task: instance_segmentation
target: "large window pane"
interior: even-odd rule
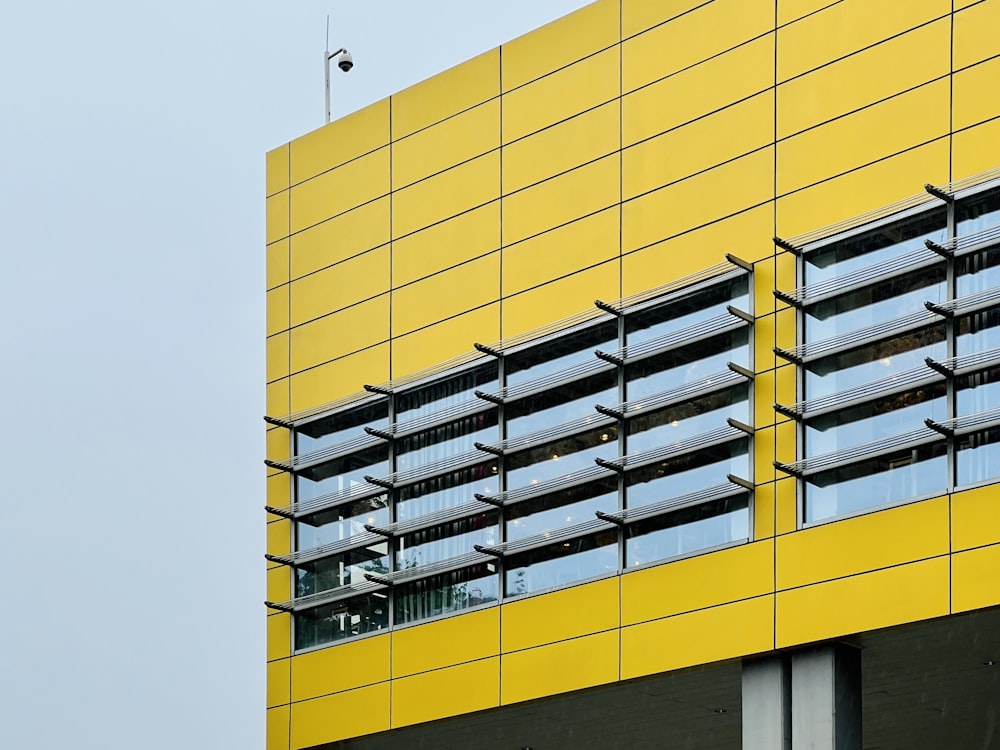
[[[404,521],[473,501],[476,493],[485,494],[496,494],[499,490],[498,462],[494,459],[471,467],[406,486],[397,490],[396,520]]]
[[[629,420],[627,446],[629,455],[677,442],[725,426],[728,417],[745,423],[749,421],[749,387],[745,384],[674,406]]]
[[[626,506],[632,508],[683,495],[725,482],[728,473],[747,479],[750,475],[748,439],[742,438],[732,442],[716,446],[631,471],[626,476]]]
[[[296,595],[301,597],[354,583],[365,583],[364,573],[378,574],[389,572],[388,543],[380,543],[369,547],[358,549],[301,565],[295,569],[296,575]]]
[[[398,625],[463,610],[497,601],[499,594],[499,578],[494,563],[486,563],[473,567],[432,577],[396,587],[395,592],[395,620]]]
[[[529,501],[509,506],[506,510],[507,519],[506,526],[507,541],[515,541],[551,530],[562,528],[595,518],[595,511],[610,513],[618,511],[618,477],[612,476],[584,485],[569,488]]]
[[[368,633],[387,629],[389,625],[389,613],[388,596],[384,593],[373,593],[324,606],[294,616],[295,649],[304,649]]]
[[[546,428],[556,426],[575,419],[592,415],[597,416],[593,406],[598,403],[609,404],[617,403],[617,377],[615,371],[607,371],[517,401],[505,407],[507,423],[507,438],[519,437]]]
[[[610,460],[617,458],[617,426],[612,424],[587,432],[564,438],[513,454],[506,460],[508,489],[532,485],[594,465],[594,459],[598,457]]]
[[[744,496],[707,503],[671,513],[628,526],[626,537],[626,567],[633,567],[730,543],[747,539],[749,535],[749,511],[748,498]]]
[[[474,545],[490,546],[499,542],[499,529],[496,513],[487,513],[482,515],[419,531],[398,539],[395,557],[396,569],[405,569],[429,564],[456,557],[474,551]]]
[[[365,484],[364,475],[383,476],[389,472],[387,445],[379,445],[361,452],[338,458],[304,470],[296,475],[296,500],[300,502],[330,493],[345,490],[361,484]]]
[[[523,553],[506,559],[505,591],[508,598],[565,585],[618,571],[618,533],[616,528]]]
[[[959,355],[970,354],[1000,347],[1000,309],[992,309],[959,318],[956,325],[957,331],[956,350]]]
[[[413,469],[443,460],[451,456],[474,450],[476,442],[493,443],[499,438],[499,433],[497,413],[494,409],[441,425],[420,433],[404,437],[396,441],[396,470],[401,471]]]
[[[727,306],[732,305],[743,310],[749,310],[749,280],[747,276],[742,276],[727,283],[715,285],[661,305],[655,306],[630,314],[626,319],[626,343],[631,346],[671,333],[683,330],[693,325],[725,313]]]
[[[739,365],[749,368],[749,329],[743,328],[729,333],[723,334],[632,363],[626,369],[626,390],[628,401],[633,402],[682,385],[698,382],[727,368],[727,363],[731,361]]]
[[[390,522],[390,511],[388,505],[388,496],[384,494],[375,497],[339,506],[328,511],[312,515],[296,523],[296,549],[303,550],[310,549],[333,542],[342,540],[364,532],[364,524],[379,526]]]
[[[981,195],[966,199],[958,203],[956,211],[956,219],[957,223],[956,232],[959,236],[969,234],[1000,224],[1000,190],[993,190]]]
[[[403,422],[418,418],[475,398],[474,392],[478,389],[489,391],[494,390],[498,387],[498,366],[494,360],[484,364],[472,367],[454,375],[448,376],[427,385],[416,387],[399,393],[395,396],[396,422]]]
[[[963,297],[971,294],[1000,286],[1000,247],[994,247],[981,252],[959,258],[956,264],[956,297]]]
[[[388,399],[378,399],[354,408],[337,413],[299,426],[295,431],[295,446],[297,455],[302,455],[326,447],[335,445],[365,435],[363,427],[384,428],[388,423]]]
[[[957,442],[956,458],[957,468],[957,482],[959,486],[983,482],[1000,477],[1000,428],[995,428],[960,437]]]
[[[607,321],[567,335],[548,340],[543,344],[512,354],[505,358],[505,369],[506,383],[508,387],[531,381],[584,362],[594,361],[594,350],[614,350],[618,348],[617,321]]]

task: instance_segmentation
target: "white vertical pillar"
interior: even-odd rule
[[[791,656],[792,673],[791,692],[793,750],[862,750],[861,653],[857,648],[839,644],[798,651]]]
[[[777,656],[744,661],[742,665],[742,720],[743,734],[742,747],[748,750],[791,750],[791,674],[790,663],[786,657]]]

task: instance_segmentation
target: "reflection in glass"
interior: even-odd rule
[[[617,425],[607,424],[598,429],[564,438],[533,448],[520,451],[508,457],[506,463],[507,487],[511,489],[532,485],[594,465],[594,459],[600,457],[609,460],[617,459]]]
[[[522,553],[506,559],[505,590],[508,598],[565,585],[618,571],[618,532],[616,527],[605,531]]]
[[[946,227],[947,211],[943,206],[917,217],[900,220],[807,254],[805,258],[805,284],[809,285],[842,276],[905,254],[910,251],[924,247],[924,240],[929,239],[940,243],[946,239]]]
[[[489,391],[494,390],[498,387],[498,366],[495,359],[485,363],[441,379],[429,384],[398,393],[395,397],[396,422],[404,422],[421,417],[475,398],[474,392],[478,389]]]
[[[956,297],[964,297],[971,294],[1000,286],[1000,247],[995,247],[977,253],[960,257],[956,262]]]
[[[494,443],[499,437],[497,410],[492,409],[412,435],[401,438],[396,441],[396,471],[410,470],[431,464],[462,453],[474,450],[476,442]]]
[[[499,490],[498,464],[495,458],[471,467],[406,486],[397,490],[396,517],[398,521],[408,520],[430,513],[443,510],[475,500],[475,494],[496,494]]]
[[[728,473],[745,478],[749,477],[749,438],[741,438],[728,443],[716,446],[631,471],[626,476],[626,507],[632,508],[683,495],[725,482]]]
[[[745,423],[749,421],[749,385],[742,384],[732,388],[655,412],[637,417],[629,421],[628,454],[632,455],[654,448],[675,443],[724,426],[728,417]]]
[[[530,501],[516,504],[507,508],[506,536],[508,541],[514,541],[594,519],[596,511],[612,513],[618,510],[617,477],[611,476],[581,486],[568,488]]]
[[[377,445],[364,451],[337,458],[301,471],[296,474],[296,500],[300,502],[311,499],[330,493],[346,490],[358,485],[367,484],[364,479],[364,475],[383,476],[389,472],[387,445]]]
[[[455,557],[474,551],[474,545],[490,546],[499,542],[499,527],[496,512],[492,512],[412,533],[399,539],[395,558],[397,570],[426,565]]]
[[[379,543],[369,547],[353,550],[311,562],[301,564],[295,568],[296,578],[296,596],[304,596],[355,583],[362,583],[366,581],[364,573],[376,574],[389,572],[388,543]]]
[[[993,368],[962,376],[956,379],[957,415],[963,416],[977,413],[1000,406],[1000,368]]]
[[[993,190],[983,194],[963,200],[958,205],[956,209],[956,235],[961,236],[969,234],[1000,224],[1000,190]]]
[[[295,649],[303,649],[385,629],[389,627],[389,607],[387,594],[378,592],[323,606],[295,615],[294,621]]]
[[[296,550],[305,550],[348,538],[357,534],[365,533],[364,524],[377,525],[387,524],[390,520],[387,495],[383,494],[374,497],[339,506],[327,511],[307,516],[296,523]]]
[[[805,453],[806,457],[818,456],[912,430],[922,426],[926,417],[938,420],[947,419],[946,383],[941,382],[925,386],[917,390],[888,396],[826,414],[806,422]]]
[[[942,441],[871,459],[809,477],[806,487],[806,521],[811,522],[922,496],[945,492],[948,486],[946,444]]]
[[[956,448],[957,482],[959,486],[982,482],[1000,477],[1000,427],[958,437]]]
[[[726,313],[727,306],[731,305],[749,312],[749,278],[742,276],[724,284],[715,284],[708,288],[694,292],[669,302],[630,314],[626,319],[626,343],[631,346],[678,331]]]
[[[398,586],[394,589],[395,595],[395,620],[397,624],[403,624],[444,614],[463,610],[497,601],[499,594],[499,583],[496,564],[485,563],[473,567],[440,575]]]
[[[809,400],[879,380],[904,371],[923,366],[926,357],[940,359],[947,356],[945,342],[946,330],[943,322],[925,328],[810,362],[806,364],[805,375],[806,395]]]
[[[388,400],[384,398],[368,402],[360,406],[300,425],[295,430],[295,445],[296,455],[301,455],[356,438],[365,436],[364,427],[368,426],[384,429],[388,424]]]
[[[626,566],[632,567],[747,539],[749,535],[749,501],[747,496],[725,499],[688,508],[627,526],[626,541]]]
[[[956,350],[959,355],[974,353],[1000,347],[1000,309],[993,309],[965,316],[957,320],[956,329],[957,329]]]
[[[596,375],[557,387],[539,394],[520,399],[506,406],[507,439],[518,437],[549,427],[553,427],[578,418],[597,415],[593,405],[600,403],[617,403],[617,377],[615,371],[606,371]]]
[[[506,385],[510,387],[525,383],[582,363],[594,360],[594,351],[598,349],[613,350],[618,348],[617,322],[607,321],[574,333],[549,340],[542,344],[510,355],[505,358],[505,369]]]
[[[727,363],[731,361],[744,367],[749,367],[749,329],[743,328],[704,340],[632,363],[625,368],[627,399],[632,402],[690,383],[695,383],[726,369]]]

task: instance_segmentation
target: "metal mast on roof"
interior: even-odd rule
[[[349,72],[354,66],[353,58],[346,48],[340,48],[331,53],[329,50],[329,29],[330,17],[328,13],[326,28],[326,39],[324,55],[325,85],[325,118],[326,123],[331,123],[331,95],[330,72],[330,60],[334,57],[338,57],[337,62],[338,67],[345,73]]]

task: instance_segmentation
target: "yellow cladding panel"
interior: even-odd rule
[[[783,648],[946,615],[949,610],[949,561],[946,556],[777,593],[776,609],[776,647]]]
[[[503,300],[502,329],[501,335],[506,340],[529,332],[582,311],[593,310],[593,299],[612,300],[620,298],[620,264],[616,259]]]
[[[392,726],[395,728],[496,707],[500,705],[500,657],[486,659],[395,680],[392,684]],[[433,647],[447,649],[446,645],[439,643]]]
[[[773,465],[776,451],[776,427],[758,427],[753,436],[754,482],[759,483],[775,480],[776,470]]]
[[[770,34],[719,55],[625,96],[622,105],[623,144],[627,146],[669,130],[737,102],[772,86],[774,78],[774,35]]]
[[[504,95],[502,111],[502,139],[506,144],[618,97],[620,89],[619,58],[618,49],[611,49],[588,58],[521,88]]]
[[[390,676],[390,636],[386,634],[360,639],[292,657],[292,701],[301,701],[389,680]]]
[[[289,396],[289,379],[284,379],[273,383],[268,383],[265,389],[265,408],[268,415],[278,416],[290,413]]]
[[[270,196],[289,187],[289,143],[267,152],[266,157],[266,195]]]
[[[497,148],[500,144],[500,101],[496,98],[395,142],[393,146],[392,163],[393,188],[397,189]]]
[[[756,540],[775,536],[775,483],[768,483],[757,486],[754,491],[753,502],[753,535]]]
[[[1000,544],[981,548],[956,554],[952,557],[952,611],[957,612],[993,606],[1000,604],[1000,587],[998,583],[997,572],[1000,568]]]
[[[625,39],[671,19],[704,3],[706,0],[622,0],[622,37]]]
[[[393,197],[392,230],[394,239],[410,233],[496,199],[500,193],[500,160],[499,151],[494,151],[452,168],[443,173],[414,184],[395,193]]]
[[[796,480],[791,477],[781,477],[775,483],[776,534],[785,534],[795,530],[798,523],[798,497]]]
[[[957,177],[975,174],[997,166],[1000,162],[1000,117],[972,128],[953,134],[953,174]]]
[[[618,99],[608,103],[527,137],[504,147],[503,158],[502,189],[505,195],[618,150],[620,146],[620,109]]]
[[[797,263],[796,258],[791,252],[781,250],[776,257],[776,284],[778,289],[789,291],[797,287],[798,283],[797,278]],[[783,303],[776,303],[778,309],[788,307]]]
[[[754,426],[759,429],[774,424],[776,415],[773,409],[775,385],[775,370],[757,373],[753,383],[754,403]]]
[[[656,189],[740,156],[772,142],[774,122],[774,91],[767,91],[701,119],[626,149],[622,156],[622,192],[625,200]]]
[[[772,351],[776,340],[776,328],[777,316],[773,314],[757,318],[754,325],[753,337],[754,351],[754,366],[757,372],[774,369],[777,363],[785,360],[778,360]]]
[[[291,521],[284,519],[267,523],[267,530],[266,541],[268,554],[276,556],[287,555],[291,550],[291,542],[292,528]]]
[[[283,659],[268,663],[266,675],[267,683],[267,704],[268,708],[290,703],[290,659]]]
[[[498,340],[500,325],[500,303],[494,303],[427,327],[393,340],[392,345],[392,378],[397,379],[410,375],[473,350],[473,343],[492,343]]]
[[[269,614],[267,618],[267,659],[271,660],[287,658],[291,653],[291,615],[287,613],[273,613],[268,609]]]
[[[266,750],[287,750],[289,746],[289,734],[290,710],[288,705],[267,710],[266,715]]]
[[[383,683],[299,703],[291,704],[291,750],[300,750],[322,744],[387,730],[390,726],[390,685]]]
[[[785,83],[778,87],[777,133],[780,139],[822,122],[948,74],[950,70],[950,21],[946,18],[915,30]]]
[[[392,248],[392,283],[398,287],[491,252],[500,248],[500,200],[490,203],[396,240]]]
[[[502,46],[502,82],[504,92],[508,91],[619,42],[620,0],[598,0],[577,11],[539,28]]]
[[[619,630],[605,632],[508,654],[502,655],[501,703],[505,705],[550,695],[555,695],[613,682],[619,679]],[[534,626],[544,629],[544,620]],[[579,617],[581,613],[576,611],[575,616]]]
[[[390,241],[390,197],[384,197],[354,209],[293,236],[290,241],[290,271],[292,279],[298,278],[382,245]]]
[[[570,639],[601,631],[617,628],[620,622],[619,605],[619,578],[611,578],[504,604],[502,620],[502,649],[504,653],[530,648],[541,644]]]
[[[984,92],[992,91],[1000,77],[1000,56],[955,74],[953,81],[954,111],[954,129],[959,130],[1000,115],[1000,107],[994,97],[984,96]],[[1000,53],[1000,44],[996,50]]]
[[[290,231],[289,206],[289,193],[285,191],[266,198],[266,243],[270,244],[288,236]]]
[[[620,209],[618,205],[503,249],[502,286],[503,293],[508,296],[617,257],[619,253]]]
[[[950,89],[949,81],[944,80],[928,84],[850,115],[799,134],[778,144],[778,165],[777,186],[780,195],[823,180],[892,154],[903,151],[948,133]],[[882,205],[885,201],[880,198],[875,205]]]
[[[503,214],[502,237],[504,245],[509,245],[544,231],[605,208],[620,201],[620,155],[616,153],[569,172],[503,198]]]
[[[1000,542],[1000,486],[994,484],[966,491],[956,493],[952,496],[951,515],[951,549],[958,551]]]
[[[791,421],[778,422],[775,428],[775,458],[778,462],[785,463],[793,463],[797,458],[796,424]]]
[[[898,507],[801,530],[778,539],[776,553],[777,583],[779,589],[791,588],[910,562],[948,553],[949,542],[948,498],[944,497]]]
[[[284,413],[315,407],[361,391],[364,384],[377,384],[386,382],[390,379],[389,364],[389,343],[378,345],[311,369],[293,376],[291,380],[290,406]]]
[[[773,192],[773,149],[768,147],[625,203],[623,210],[623,253],[643,247],[724,218],[771,199]]]
[[[317,176],[291,189],[290,224],[293,233],[303,230],[389,193],[390,185],[390,149],[386,147]]]
[[[947,138],[942,138],[931,143],[870,165],[809,188],[777,199],[777,237],[789,237],[831,225],[920,192],[925,183],[940,184],[949,182],[949,150]]]
[[[296,326],[340,309],[389,291],[390,285],[390,250],[388,246],[383,246],[292,282],[290,295],[291,299],[291,325]]]
[[[779,288],[776,284],[776,276],[775,259],[771,257],[766,257],[755,263],[752,280],[753,290],[753,313],[757,316],[762,316],[774,311],[776,303],[772,290]]]
[[[392,96],[392,136],[396,140],[499,95],[500,91],[500,48],[496,48],[412,86]]]
[[[267,382],[273,382],[288,375],[289,359],[288,360],[289,335],[287,331],[266,338],[266,376]]]
[[[622,625],[626,626],[659,618],[739,600],[753,598],[773,591],[773,574],[774,544],[771,539],[668,563],[642,570],[628,573],[621,578],[622,602]]]
[[[266,246],[266,288],[271,289],[289,281],[289,264],[290,242],[287,238]]]
[[[845,0],[778,30],[778,81],[783,81],[913,28],[932,19],[948,15],[951,10],[951,0],[909,0],[905,3],[882,4],[863,0]],[[908,58],[892,65],[890,69],[912,64]],[[877,75],[887,73],[889,69],[881,69]]]
[[[671,21],[625,41],[622,46],[622,68],[623,92],[628,92],[700,62],[773,30],[774,16],[774,5],[756,0],[713,0]]]
[[[266,292],[266,332],[268,336],[287,329],[289,325],[289,287],[285,285]]]
[[[1000,4],[994,0],[987,0],[956,13],[954,19],[954,69],[958,70],[997,54],[997,30],[1000,26]]]
[[[767,204],[743,212],[623,256],[622,260],[623,294],[627,296],[679,279],[725,260],[726,252],[752,263],[759,255],[771,253],[772,243],[773,211],[771,205]]]
[[[500,607],[493,607],[483,610],[397,630],[392,634],[392,673],[393,679],[498,655],[500,646]]]
[[[383,99],[294,140],[290,143],[291,181],[294,185],[377,149],[389,143],[389,99]]]
[[[293,329],[291,333],[291,361],[294,373],[367,347],[386,340],[389,333],[389,294],[375,298]]]
[[[778,368],[776,372],[776,392],[775,402],[784,405],[790,405],[798,401],[797,394],[797,372],[794,365],[790,364],[785,364]],[[774,415],[777,421],[785,421],[787,417],[777,414]]]
[[[842,0],[778,0],[777,5],[777,21],[779,26],[782,26],[831,5]]]
[[[771,594],[756,598],[673,616],[623,628],[621,632],[621,680],[768,651],[773,648],[773,616],[774,598]]]
[[[497,301],[500,295],[500,253],[497,252],[455,267],[392,291],[392,333],[394,337],[419,329],[469,310]]]
[[[796,344],[796,311],[790,308],[786,308],[776,312],[775,317],[776,321],[775,330],[775,343],[777,347],[787,350],[793,348]],[[778,364],[783,364],[785,360],[780,360]]]
[[[290,503],[291,478],[289,474],[283,472],[268,478],[267,483],[267,503],[269,506],[279,508]],[[276,516],[268,516],[269,520],[277,520]]]

